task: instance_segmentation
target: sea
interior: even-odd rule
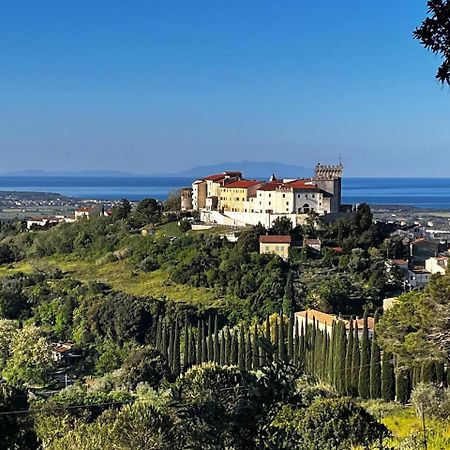
[[[118,177],[44,176],[0,176],[0,191],[50,192],[83,199],[110,200],[118,200],[124,198],[135,201],[148,197],[164,200],[168,195],[170,191],[191,185],[193,179],[184,177],[168,177],[122,176]],[[342,191],[344,204],[353,204],[365,202],[372,205],[404,205],[432,209],[450,209],[450,178],[353,178],[345,177],[343,181]]]

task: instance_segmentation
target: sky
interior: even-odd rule
[[[313,168],[316,162],[336,163],[341,155],[347,176],[378,177],[449,177],[450,158],[450,89],[440,86],[433,77],[440,61],[412,39],[412,32],[426,15],[426,0],[341,0],[306,1],[226,0],[155,1],[147,0],[20,0],[0,2],[0,172],[32,169],[55,170],[120,170],[143,174],[180,171],[201,165],[243,160],[274,161]]]

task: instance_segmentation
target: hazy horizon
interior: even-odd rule
[[[0,49],[3,57],[0,75],[0,147],[3,153],[1,172],[28,170],[67,171],[94,170],[116,170],[144,174],[176,172],[223,161],[258,160],[313,167],[317,161],[335,164],[341,155],[347,177],[446,177],[450,163],[450,93],[433,79],[439,60],[423,49],[411,36],[426,14],[426,0],[362,2],[351,0],[343,4],[328,0],[318,3],[291,1],[244,2],[173,1],[158,3],[137,1],[130,4],[100,0],[96,2],[9,2],[3,6],[0,21]]]

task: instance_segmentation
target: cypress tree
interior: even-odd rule
[[[238,340],[236,334],[236,332],[234,332],[233,334],[232,332],[231,347],[231,364],[233,365],[237,365],[238,363],[238,350],[239,352],[238,344]]]
[[[249,329],[247,333],[246,348],[246,356],[245,367],[248,372],[252,369],[253,359],[253,350],[252,346],[251,333]]]
[[[227,326],[226,330],[225,341],[225,365],[231,365],[233,364],[232,353],[233,346],[231,345],[233,344],[230,330]]]
[[[298,341],[299,341],[298,346],[298,362],[297,364],[304,374],[305,369],[305,336],[304,325],[302,322],[300,329],[300,333]]]
[[[364,318],[363,333],[362,337],[361,348],[361,361],[359,377],[359,381],[358,390],[359,396],[363,399],[368,399],[370,395],[369,383],[370,377],[370,344],[368,332],[367,313],[365,311]]]
[[[208,359],[207,338],[204,321],[202,321],[202,337],[201,348],[202,362],[206,362],[209,360]]]
[[[293,354],[292,359],[294,366],[298,367],[299,365],[299,358],[300,344],[300,340],[298,322],[297,318],[295,316],[294,321],[294,331],[293,350]]]
[[[222,328],[222,332],[220,334],[220,356],[219,363],[222,367],[223,366],[227,364],[226,359],[227,355],[226,354],[227,349],[226,348],[226,344],[225,333],[223,329]]]
[[[245,338],[244,329],[242,325],[240,328],[240,334],[238,344],[238,366],[241,371],[245,370]]]
[[[207,360],[210,361],[214,361],[213,336],[212,316],[210,315],[209,314],[208,320],[208,329],[207,350]]]
[[[178,324],[178,321],[175,322],[174,331],[174,335],[173,356],[172,364],[173,366],[173,373],[177,376],[180,374],[181,370],[180,346],[180,336],[179,332],[180,332]]]
[[[293,274],[292,270],[289,270],[285,287],[283,302],[283,312],[288,315],[294,312],[295,306],[295,295],[293,281]]]
[[[395,400],[395,376],[394,369],[393,358],[392,354],[386,351],[383,351],[382,356],[382,375],[381,392],[383,400],[387,402]]]
[[[345,360],[345,390],[348,396],[352,394],[352,384],[351,380],[352,368],[353,344],[354,337],[353,326],[353,320],[351,317],[349,325],[348,339],[346,355]]]
[[[409,398],[409,390],[410,392],[409,385],[410,382],[409,377],[409,372],[406,368],[401,366],[399,361],[397,368],[396,379],[396,400],[400,403],[406,404]]]
[[[345,392],[345,367],[346,345],[346,338],[345,325],[343,321],[339,320],[336,327],[336,345],[335,349],[336,351],[335,366],[334,370],[336,375],[335,382],[336,380],[336,388],[339,393],[344,394]]]
[[[156,349],[160,352],[162,352],[162,319],[160,315],[157,320],[156,330],[155,345]]]
[[[167,361],[168,359],[168,350],[167,331],[167,325],[164,321],[162,324],[162,337],[161,352],[165,358]]]
[[[337,354],[338,352],[337,347],[338,337],[337,339],[338,334],[337,327],[339,322],[333,320],[331,330],[331,336],[330,369],[332,385],[337,389],[337,377],[338,379],[337,370],[337,362],[338,358]]]
[[[214,324],[214,347],[213,358],[214,362],[218,364],[220,361],[220,352],[219,339],[218,322],[218,318],[216,314]]]
[[[190,346],[189,337],[190,339],[189,324],[187,314],[185,315],[184,336],[184,341],[183,362],[183,371],[186,371],[189,366],[189,356]]]
[[[278,320],[278,316],[275,317],[274,330],[273,342],[274,354],[274,358],[272,358],[276,361],[278,359],[279,349],[279,332],[278,327],[279,329]]]
[[[445,384],[445,374],[444,363],[441,361],[437,361],[436,360],[435,365],[436,383],[441,386],[444,386]]]
[[[203,336],[202,329],[203,331],[203,326],[202,322],[198,319],[197,330],[197,342],[196,361],[197,366],[203,362],[202,348]]]
[[[287,334],[287,349],[288,359],[292,364],[294,357],[294,313],[292,312],[290,313]]]
[[[285,361],[286,359],[285,344],[285,335],[284,331],[285,327],[283,316],[280,312],[279,318],[280,316],[280,323],[278,327],[278,355],[279,361]]]
[[[376,327],[372,338],[371,352],[370,367],[370,398],[377,399],[381,397],[381,358],[380,349],[376,341]],[[377,326],[378,318],[378,312],[376,312],[374,321],[375,327]]]
[[[196,339],[193,331],[191,325],[189,328],[189,336],[190,334],[189,341],[189,358],[188,362],[189,366],[190,367],[197,364],[197,360],[196,349],[197,349],[196,344]]]
[[[171,367],[172,373],[174,370],[173,362],[174,360],[174,324],[173,321],[170,325],[169,332],[169,336],[168,357],[168,362],[170,369]]]
[[[308,316],[308,312],[307,314],[306,312],[305,317],[303,332],[303,369],[305,374],[309,373],[309,333]]]
[[[265,329],[265,336],[268,341],[272,344],[271,334],[270,319],[269,315],[266,316]],[[272,362],[273,358],[272,359],[272,354],[269,352],[264,352],[265,356],[265,362],[269,364]]]
[[[260,366],[259,353],[259,349],[257,344],[258,340],[258,327],[256,323],[255,323],[254,327],[254,331],[253,342],[252,341],[253,347],[253,352],[252,350],[253,358],[252,365],[254,370],[258,369]]]
[[[422,362],[421,371],[421,382],[426,383],[433,383],[435,380],[435,370],[434,362],[432,361],[427,361],[423,363]]]
[[[355,322],[355,327],[353,343],[352,362],[352,366],[351,385],[352,395],[354,396],[358,394],[359,377],[360,367],[360,356],[359,339],[359,335],[358,324],[359,323]]]

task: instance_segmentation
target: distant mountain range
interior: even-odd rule
[[[198,177],[216,173],[220,173],[228,170],[231,171],[241,171],[246,178],[268,178],[273,174],[279,177],[311,177],[313,174],[313,169],[301,166],[280,163],[270,162],[240,161],[242,162],[231,162],[212,165],[201,166],[171,175],[175,175],[185,177]]]
[[[200,166],[187,170],[179,172],[149,174],[146,176],[161,177],[179,177],[194,178],[227,171],[241,171],[246,178],[268,178],[273,174],[279,177],[309,177],[313,175],[313,169],[301,166],[271,162],[242,161],[240,162],[230,162],[211,165]],[[126,177],[145,176],[122,171],[106,171],[96,170],[74,171],[55,171],[33,170],[24,170],[4,173],[0,176],[17,177]]]

